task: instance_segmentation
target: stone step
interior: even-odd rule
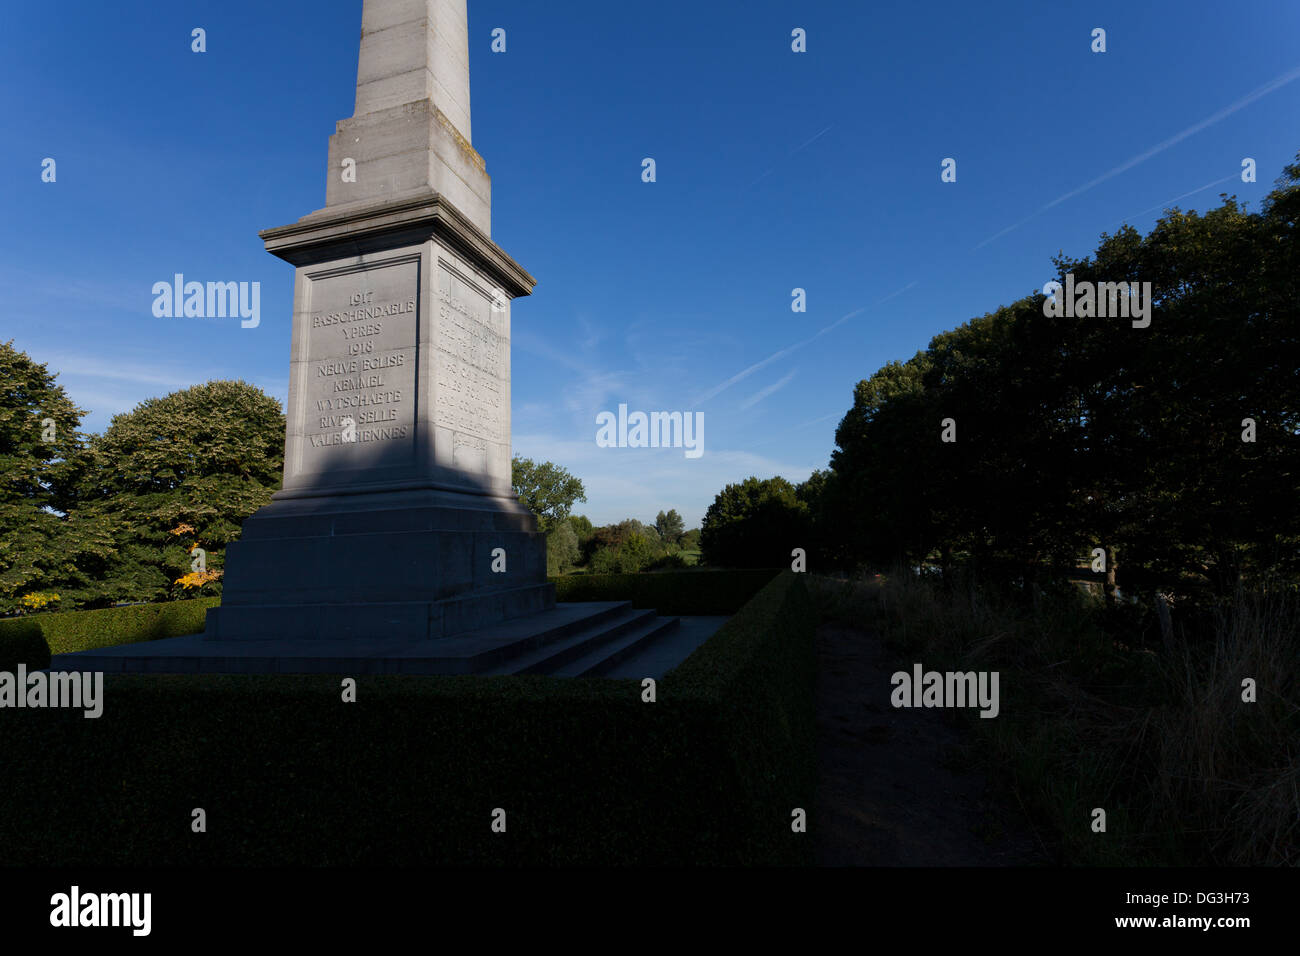
[[[559,641],[551,642],[526,653],[512,657],[498,667],[480,673],[499,675],[530,674],[551,674],[557,669],[592,652],[596,648],[612,641],[628,632],[648,625],[655,617],[655,611],[631,609],[630,604],[618,617],[599,622]]]
[[[623,661],[635,655],[661,636],[677,628],[679,624],[679,618],[657,618],[628,632],[612,641],[601,644],[589,653],[555,670],[549,672],[551,676],[564,677],[593,677],[602,675]]]
[[[524,655],[542,653],[571,639],[600,631],[634,613],[630,601],[590,602],[578,604],[560,604],[541,614],[505,622],[496,626],[428,643],[428,657],[436,657],[444,661],[461,661],[464,666],[456,669],[461,673],[500,673],[493,668],[504,666]]]

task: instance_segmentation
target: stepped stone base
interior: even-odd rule
[[[315,673],[345,674],[548,674],[558,676],[591,676],[603,674],[676,629],[679,619],[658,618],[653,611],[633,609],[628,601],[560,604],[535,614],[453,637],[434,640],[396,636],[379,636],[356,640],[282,638],[270,639],[215,639],[203,634],[56,655],[51,662],[51,671],[99,671],[121,673]]]
[[[545,582],[545,536],[536,531],[535,519],[514,501],[424,488],[373,493],[293,497],[282,494],[244,522],[241,538],[227,547],[222,605],[208,612],[204,640],[216,642],[282,640],[350,641],[380,639],[423,640],[444,638],[555,608],[555,587]]]

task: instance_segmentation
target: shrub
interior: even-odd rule
[[[547,535],[546,541],[548,574],[561,574],[570,570],[580,557],[578,538],[571,524],[567,521],[556,523]]]
[[[688,566],[684,557],[679,553],[674,552],[656,559],[646,566],[643,570],[657,572],[683,569]]]
[[[591,573],[605,575],[618,573],[618,557],[616,549],[605,547],[597,550],[592,554],[588,562],[588,567]]]
[[[198,633],[205,629],[206,610],[221,603],[219,598],[202,598],[191,600],[139,605],[95,610],[32,615],[15,619],[0,620],[0,640],[28,624],[36,626],[51,655]]]
[[[30,669],[43,669],[49,665],[50,651],[42,635],[40,626],[31,616],[0,622],[0,671],[14,671],[18,664],[24,664]]]

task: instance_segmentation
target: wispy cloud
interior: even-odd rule
[[[744,410],[749,408],[778,391],[790,382],[794,377],[798,370],[794,370],[775,383],[765,388],[754,394],[740,404],[740,409]]]
[[[791,156],[810,145],[826,133],[833,128],[833,124],[825,127],[809,139],[789,152]]]
[[[1028,216],[996,233],[976,245],[972,251],[977,250],[1027,223],[1048,210],[1113,178],[1181,142],[1191,136],[1219,122],[1274,91],[1300,78],[1300,65],[1252,91],[1233,103],[1131,158],[1084,184],[1050,201]]]
[[[761,447],[777,441],[782,441],[789,435],[803,430],[817,424],[832,420],[838,420],[843,418],[844,412],[837,412],[806,421],[778,433],[762,441],[750,443],[749,448]]]
[[[779,350],[766,358],[752,365],[710,389],[695,399],[694,404],[699,405],[712,399],[722,392],[758,371],[815,341],[852,318],[864,312],[867,307],[861,307],[848,313],[808,338]],[[876,306],[890,300],[915,286],[918,282],[914,281],[875,302]]]
[[[22,300],[31,301],[70,303],[144,315],[149,315],[153,298],[150,293],[151,283],[142,279],[138,282],[120,280],[102,281],[58,275],[25,275],[10,270],[0,274],[0,290],[6,294],[21,292]]]
[[[825,127],[804,142],[789,151],[787,158],[791,157],[809,146],[828,132],[833,128],[833,124]],[[768,169],[752,181],[747,188],[751,188],[775,172],[775,167]]]
[[[1220,179],[1216,180],[1130,215],[1118,222],[1123,222],[1149,212],[1167,209],[1171,204],[1232,180],[1239,180],[1240,173],[1234,173]]]
[[[64,377],[81,377],[128,382],[132,384],[170,388],[186,388],[212,378],[210,370],[187,373],[182,370],[160,372],[156,361],[134,362],[128,359],[106,359],[92,356],[44,353],[34,357]]]
[[[528,333],[516,332],[513,338],[513,346],[542,357],[558,366],[569,369],[578,374],[567,379],[564,386],[563,399],[565,407],[571,412],[581,412],[604,407],[611,396],[627,393],[624,371],[600,368],[575,356],[571,350],[555,348],[539,337]],[[588,345],[594,346],[595,339],[588,331]]]

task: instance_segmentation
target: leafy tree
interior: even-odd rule
[[[9,613],[21,607],[43,607],[50,603],[48,596],[22,600],[54,584],[67,563],[68,550],[91,540],[69,528],[64,516],[56,513],[57,500],[55,486],[64,478],[68,458],[77,454],[85,438],[79,429],[84,410],[77,407],[55,380],[57,376],[13,346],[12,341],[0,343],[0,613]]]
[[[839,512],[847,509],[840,507],[841,492],[836,474],[829,468],[814,471],[806,481],[795,487],[796,497],[807,509],[809,518],[809,540],[801,545],[818,568],[840,567],[848,563],[842,539],[842,529],[839,524]]]
[[[555,575],[567,573],[577,562],[581,555],[577,534],[569,521],[561,521],[556,523],[546,537],[548,574]]]
[[[1228,594],[1243,580],[1300,571],[1300,289],[1300,162],[1288,166],[1259,213],[1249,213],[1229,197],[1205,214],[1169,209],[1146,237],[1127,226],[1101,239],[1092,257],[1054,259],[1060,280],[1070,273],[1076,283],[1151,283],[1151,326],[1134,329],[1130,316],[1046,316],[1042,294],[1034,294],[935,337],[926,350],[905,363],[891,362],[856,387],[853,406],[838,428],[830,475],[798,489],[823,540],[843,559],[918,562],[937,553],[947,566],[959,555],[977,566],[1026,577],[1075,568],[1095,546],[1106,552],[1111,585]],[[943,420],[955,422],[956,442],[939,440]],[[1254,422],[1255,441],[1242,441],[1248,418]]]
[[[645,537],[646,526],[636,519],[626,519],[618,524],[605,526],[595,529],[584,544],[584,555],[589,562],[597,553],[605,549],[616,553],[631,536],[638,535]]]
[[[83,547],[72,556],[79,574],[78,587],[83,603],[105,604],[117,601],[158,601],[183,593],[184,585],[176,583],[192,571],[191,541],[172,533],[179,525],[193,528],[192,538],[205,543],[207,570],[218,573],[223,566],[225,544],[237,537],[243,520],[269,501],[282,477],[285,421],[279,402],[244,381],[214,381],[140,403],[132,412],[115,416],[106,431],[70,460],[67,480],[59,486],[58,504],[71,511],[74,519],[99,530],[109,544]]]
[[[925,377],[931,362],[924,352],[903,363],[891,362],[855,387],[853,405],[836,430],[837,447],[830,464],[844,492],[833,505],[832,525],[856,558],[884,563],[913,561],[918,553],[922,556],[933,546],[935,519],[928,509],[934,498],[931,487],[936,474],[940,415],[925,391]]]
[[[616,548],[602,547],[592,553],[587,562],[589,571],[594,574],[609,574],[618,572],[618,552]]]
[[[651,541],[645,536],[641,534],[633,534],[624,542],[619,551],[620,570],[625,573],[632,572],[638,572],[646,568],[655,558],[657,553]]]
[[[684,532],[684,526],[681,516],[674,508],[665,513],[662,509],[655,518],[655,527],[660,537],[665,544],[678,545]]]
[[[726,567],[771,567],[788,566],[792,549],[807,540],[810,526],[807,505],[799,501],[792,483],[779,477],[762,480],[752,476],[741,483],[728,485],[718,494],[705,515],[701,533],[702,556],[707,564]]]
[[[642,571],[653,561],[655,556],[650,543],[643,534],[633,531],[620,540],[617,545],[601,545],[593,554],[589,562],[590,570],[594,573],[634,573]]]
[[[651,525],[646,525],[638,521],[635,523],[637,527],[636,532],[644,538],[652,551],[657,554],[663,553],[667,550],[666,544],[661,537],[657,529]]]
[[[532,460],[515,456],[512,460],[512,482],[513,488],[520,501],[537,517],[540,531],[548,532],[554,523],[568,518],[575,501],[587,501],[582,482],[564,469],[550,462],[537,463]]]
[[[594,528],[590,519],[582,515],[570,515],[567,520],[574,531],[580,546],[584,544],[591,537],[594,532]]]

